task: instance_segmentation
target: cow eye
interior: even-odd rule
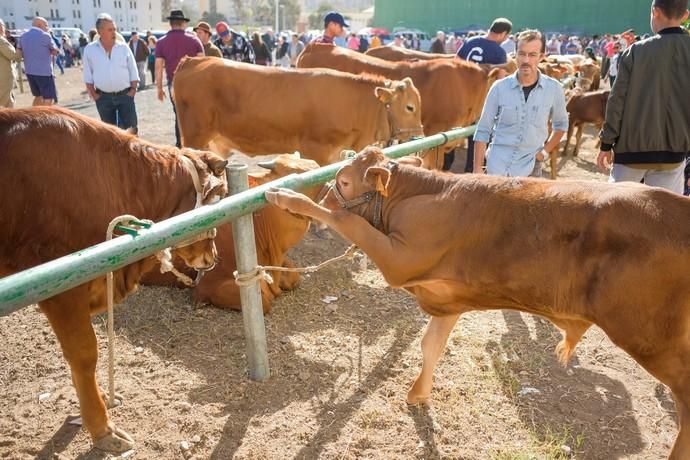
[[[414,113],[415,110],[415,106],[413,105],[407,105],[406,108],[407,111],[411,113]]]

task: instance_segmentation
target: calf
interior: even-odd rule
[[[278,266],[293,267],[294,265],[286,256],[287,251],[299,243],[309,227],[309,221],[301,216],[287,212],[269,204],[253,215],[254,229],[258,263],[263,266]],[[214,270],[205,274],[194,289],[194,296],[197,300],[210,303],[219,307],[240,310],[241,306],[239,289],[232,273],[237,270],[232,224],[226,224],[219,227],[216,242],[219,256],[219,260]],[[289,155],[280,155],[274,160],[258,164],[269,170],[250,174],[250,185],[255,186],[272,181],[293,173],[297,174],[318,168],[318,164],[312,160],[300,159],[298,153]],[[293,272],[272,271],[273,284],[270,284],[264,280],[260,281],[264,314],[270,312],[272,301],[284,291],[294,289],[300,281],[300,274]],[[179,285],[175,277],[169,274],[162,274],[156,270],[152,270],[143,278],[142,283],[152,285]],[[183,261],[178,259],[174,261],[177,268],[191,276],[193,272],[189,269],[184,269]],[[322,187],[314,187],[304,192],[314,200]]]
[[[380,149],[368,148],[337,173],[335,184],[320,206],[305,196],[289,190],[267,191],[267,200],[285,209],[320,220],[360,247],[377,266],[390,286],[403,288],[415,296],[421,308],[432,316],[421,343],[423,362],[421,371],[407,395],[408,404],[426,402],[431,395],[433,372],[450,333],[461,314],[473,310],[510,309],[541,315],[561,329],[564,337],[555,349],[560,361],[565,365],[585,331],[593,324],[602,328],[611,340],[669,388],[675,397],[680,429],[670,457],[677,460],[690,458],[690,284],[688,278],[690,263],[690,199],[661,189],[635,184],[620,184],[445,174],[399,164],[386,159]]]
[[[107,228],[112,219],[123,214],[132,214],[140,218],[158,221],[193,209],[196,205],[216,200],[228,194],[224,170],[227,162],[212,153],[155,145],[141,140],[114,127],[62,108],[0,109],[0,210],[0,277],[24,270],[104,241]],[[133,448],[133,439],[110,421],[95,376],[98,350],[90,316],[106,310],[106,285],[104,275],[39,303],[58,339],[70,368],[84,426],[91,436],[95,447],[111,452],[122,452]],[[152,255],[114,272],[114,302],[119,302],[136,287],[142,275],[157,263]],[[217,254],[211,240],[203,239],[175,252],[189,266],[199,269],[209,269],[214,265]]]
[[[575,92],[569,99],[566,105],[566,108],[569,114],[569,124],[568,131],[563,149],[562,155],[566,157],[569,144],[575,127],[577,127],[576,142],[573,155],[578,156],[583,129],[586,123],[594,124],[597,128],[597,132],[600,131],[605,120],[606,108],[610,90],[600,90],[598,91],[583,93]]]

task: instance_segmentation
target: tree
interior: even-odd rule
[[[227,18],[221,13],[204,11],[201,17],[201,21],[204,21],[208,23],[213,27],[218,22],[223,21],[227,22]]]
[[[308,20],[310,29],[319,29],[323,28],[323,19],[327,12],[334,10],[333,6],[326,2],[322,3],[318,6],[316,11],[309,15]]]
[[[280,21],[279,28],[284,29],[294,29],[301,11],[300,6],[297,0],[278,0],[281,7],[279,11]],[[275,12],[276,0],[261,0],[256,6],[254,10],[254,21],[256,24],[271,25],[275,24]]]

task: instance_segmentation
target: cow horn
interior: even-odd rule
[[[271,160],[258,162],[257,165],[261,167],[272,171],[275,170],[276,166],[276,161],[277,160],[273,159]]]

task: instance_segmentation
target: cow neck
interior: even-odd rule
[[[391,175],[386,188],[387,196],[385,200],[383,200],[381,212],[382,229],[385,228],[385,224],[388,220],[387,216],[396,205],[398,203],[412,196],[425,195],[436,195],[442,192],[447,186],[448,180],[451,176],[447,178],[439,176],[432,171],[416,167],[403,165],[391,170]]]

